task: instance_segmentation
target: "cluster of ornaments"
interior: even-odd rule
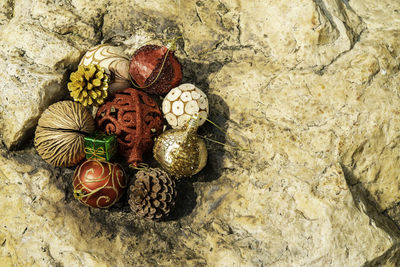
[[[71,74],[68,89],[73,100],[61,101],[50,106],[43,113],[36,128],[34,144],[39,155],[49,164],[59,167],[67,167],[76,166],[72,181],[74,195],[81,203],[90,207],[108,208],[119,200],[128,186],[128,178],[119,164],[113,162],[114,154],[120,154],[130,166],[137,167],[143,163],[143,153],[150,152],[162,168],[147,168],[137,172],[133,183],[129,188],[129,205],[136,214],[145,218],[156,220],[168,216],[176,201],[175,181],[184,177],[191,177],[203,169],[207,161],[207,150],[204,142],[197,134],[197,130],[206,120],[209,111],[207,95],[193,84],[182,84],[182,67],[174,53],[175,43],[165,45],[146,45],[140,48],[130,57],[125,54],[121,48],[104,44],[93,47],[86,52],[80,62],[77,70]],[[161,110],[157,103],[157,98],[163,98]],[[163,131],[165,122],[172,128]]]

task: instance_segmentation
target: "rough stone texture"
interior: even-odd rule
[[[0,260],[3,265],[74,266],[150,266],[159,265],[194,266],[397,266],[399,261],[400,189],[400,94],[400,2],[396,0],[374,0],[226,1],[123,1],[97,1],[95,5],[90,0],[54,1],[9,0],[0,3],[0,89],[0,131],[5,146],[0,148]],[[177,55],[183,64],[185,82],[193,83],[207,93],[210,104],[210,118],[227,130],[228,136],[219,134],[215,127],[203,125],[200,133],[232,144],[230,138],[251,151],[247,152],[210,145],[210,159],[205,170],[192,179],[180,181],[177,207],[171,218],[159,223],[144,221],[130,213],[126,198],[109,210],[88,209],[73,199],[70,182],[73,170],[53,168],[45,164],[32,148],[32,132],[41,113],[48,105],[66,96],[66,79],[88,47],[103,42],[122,46],[129,55],[148,39],[171,37],[183,35]]]
[[[65,84],[69,74],[69,70],[77,65],[83,50],[82,46],[94,43],[99,40],[93,38],[94,28],[85,24],[75,15],[60,7],[56,9],[42,1],[33,2],[29,1],[9,1],[4,3],[4,21],[0,15],[0,25],[7,19],[12,19],[0,27],[0,78],[2,82],[0,86],[1,93],[0,100],[0,133],[6,146],[11,149],[17,147],[29,137],[40,115],[47,106],[66,95]],[[78,38],[72,33],[73,37],[68,37],[68,32],[77,31]],[[68,24],[75,25],[69,29]]]

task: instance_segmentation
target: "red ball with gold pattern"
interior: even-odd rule
[[[84,162],[75,169],[73,181],[74,193],[75,198],[79,200],[84,205],[96,208],[107,208],[113,205],[119,200],[127,186],[127,182],[122,168],[117,164],[99,161],[94,159],[89,159]]]

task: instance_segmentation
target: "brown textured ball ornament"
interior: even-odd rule
[[[122,195],[127,185],[126,178],[122,169],[119,165],[107,162],[98,161],[98,160],[91,159],[84,162],[76,168],[73,179],[74,195],[82,204],[96,208],[108,208],[117,202]]]
[[[196,174],[204,168],[206,164],[208,155],[205,143],[197,134],[199,118],[198,113],[190,119],[185,128],[168,130],[161,134],[156,140],[153,149],[153,153],[154,157],[167,172],[177,178],[186,177],[190,177]]]
[[[164,46],[150,45],[145,45],[136,51],[132,57],[129,69],[129,73],[135,85],[142,90],[148,93],[152,94],[165,95],[173,88],[179,85],[182,79],[182,70],[181,65],[175,56],[173,51]]]
[[[142,161],[142,154],[152,149],[154,143],[153,139],[162,132],[163,122],[162,114],[156,102],[144,92],[129,88],[118,92],[106,103],[99,107],[96,116],[96,121],[99,128],[108,134],[116,134],[119,147],[119,152],[126,157],[128,163],[135,166]]]
[[[130,188],[129,203],[132,211],[133,211],[140,216],[149,219],[158,220],[169,215],[171,210],[175,204],[176,196],[175,182],[170,178],[166,172],[158,168],[150,168],[150,169],[137,172],[135,183]]]
[[[90,113],[79,103],[71,101],[62,101],[51,105],[43,112],[38,122],[35,134],[34,145],[39,155],[49,164],[59,167],[67,167],[75,165],[81,161],[85,157],[84,146],[84,135],[92,133],[95,129],[95,123]]]

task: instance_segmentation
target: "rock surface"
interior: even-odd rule
[[[400,94],[400,1],[394,0],[374,1],[370,0],[230,1],[113,1],[63,0],[50,3],[43,0],[7,0],[0,4],[0,91],[0,132],[4,144],[0,149],[0,261],[2,266],[153,266],[157,265],[190,266],[370,266],[382,265],[396,266],[399,261],[400,189]],[[227,129],[227,135],[221,135],[210,125],[203,126],[200,133],[233,144],[232,139],[250,152],[210,145],[210,159],[205,170],[195,177],[180,182],[177,208],[170,219],[157,223],[145,221],[130,213],[126,198],[109,210],[88,209],[74,200],[70,183],[73,169],[53,168],[42,161],[32,147],[33,130],[42,111],[50,104],[67,97],[66,82],[70,72],[75,70],[80,58],[89,47],[104,42],[122,46],[129,55],[142,43],[155,38],[170,38],[179,35],[184,37],[176,54],[183,64],[184,82],[192,82],[207,93],[210,104],[210,119]]]

